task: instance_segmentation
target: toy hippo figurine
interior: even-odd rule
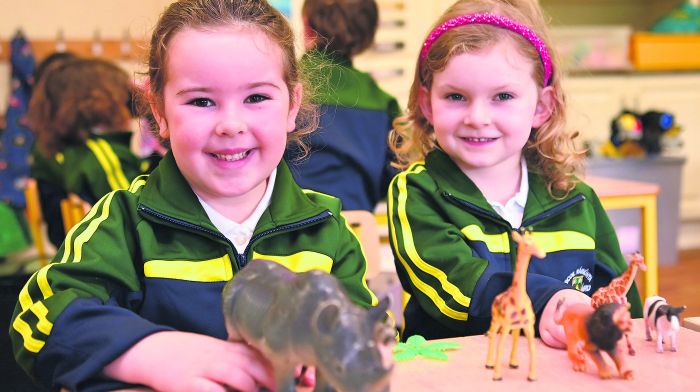
[[[596,309],[589,305],[580,303],[564,305],[562,300],[557,305],[555,316],[555,322],[563,326],[566,334],[568,356],[572,363],[574,371],[581,372],[586,371],[586,354],[590,357],[597,366],[600,378],[607,379],[612,377],[612,372],[602,356],[602,352],[607,352],[614,362],[621,377],[627,379],[633,379],[633,371],[625,365],[625,352],[617,346],[624,333],[631,331],[632,323],[628,304],[611,303],[603,305]]]
[[[392,347],[395,342],[394,330],[384,321],[389,302],[387,297],[376,307],[366,310],[352,303],[337,279],[328,273],[316,270],[296,274],[278,263],[266,260],[253,260],[226,285],[223,291],[223,308],[229,339],[235,341],[244,341],[259,350],[273,365],[278,391],[295,391],[294,370],[298,365],[314,366],[316,370],[316,391],[372,392],[389,390],[390,375],[393,368]]]
[[[657,353],[664,353],[664,338],[670,339],[671,349],[672,353],[677,351],[677,344],[676,337],[677,333],[680,328],[679,314],[685,310],[687,306],[676,307],[672,307],[666,302],[665,298],[658,296],[653,296],[645,299],[644,310],[644,315],[646,338],[647,342],[652,340],[651,332],[653,329],[656,333],[657,347]]]

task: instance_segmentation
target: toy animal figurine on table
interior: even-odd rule
[[[275,262],[266,260],[253,260],[226,285],[223,292],[223,309],[230,340],[246,342],[259,350],[273,365],[278,391],[295,391],[294,370],[298,365],[314,366],[316,370],[316,391],[388,391],[393,364],[392,347],[395,342],[394,330],[384,321],[389,302],[386,297],[377,307],[366,310],[352,303],[336,278],[326,272],[314,271],[295,273]]]
[[[564,327],[567,341],[567,353],[575,371],[583,373],[586,369],[586,354],[590,357],[597,366],[600,378],[609,380],[613,375],[612,371],[603,358],[602,352],[606,352],[614,362],[621,377],[627,379],[633,379],[633,371],[628,368],[625,362],[624,352],[616,347],[623,334],[631,332],[632,322],[628,308],[629,304],[612,303],[603,305],[596,309],[586,304],[576,303],[567,306],[560,300],[555,313],[555,322]]]
[[[619,277],[615,278],[606,286],[600,288],[594,292],[591,298],[591,305],[596,308],[608,303],[612,303],[627,304],[627,294],[633,283],[638,270],[646,271],[646,267],[643,256],[638,251],[630,257],[628,268]],[[629,336],[625,334],[629,355],[635,355],[635,351],[630,342]]]
[[[652,341],[651,331],[655,331],[657,344],[657,353],[664,353],[664,339],[669,339],[672,353],[677,351],[677,333],[680,328],[679,314],[685,310],[687,306],[672,307],[666,302],[665,298],[658,296],[653,296],[645,299],[644,310],[644,315],[646,338],[647,341]]]
[[[504,347],[506,335],[512,334],[513,342],[509,364],[510,368],[517,368],[518,364],[516,355],[518,339],[522,330],[527,338],[530,358],[530,364],[528,376],[529,381],[536,381],[536,368],[535,335],[534,330],[535,318],[531,302],[526,292],[526,276],[531,256],[534,255],[539,258],[545,258],[545,253],[537,245],[528,231],[523,231],[522,235],[516,231],[512,231],[513,240],[518,244],[515,269],[511,286],[505,291],[495,297],[492,306],[492,319],[488,334],[489,341],[486,368],[494,369],[493,380],[501,380],[501,356]],[[498,334],[498,346],[494,357],[494,344]]]

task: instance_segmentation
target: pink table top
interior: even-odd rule
[[[492,381],[493,370],[485,370],[488,337],[478,336],[448,339],[461,345],[460,349],[447,352],[449,360],[444,362],[420,358],[396,364],[391,385],[392,391],[509,391],[559,391],[563,392],[620,391],[682,391],[697,390],[700,377],[700,333],[684,328],[678,332],[678,352],[656,353],[656,341],[645,341],[643,320],[637,319],[630,339],[637,352],[635,356],[627,356],[627,364],[634,372],[634,380],[625,380],[618,377],[602,381],[598,376],[596,366],[589,360],[586,373],[573,372],[566,350],[550,349],[537,338],[537,382],[528,382],[526,378],[529,361],[526,339],[521,335],[518,350],[519,369],[510,369],[507,363],[511,345],[509,336],[502,357],[504,361],[502,367],[503,381]],[[668,342],[664,349],[668,350]]]
[[[592,176],[588,176],[583,179],[585,183],[592,187],[599,197],[622,196],[655,195],[659,193],[660,189],[659,185],[655,183],[616,179],[612,178]]]

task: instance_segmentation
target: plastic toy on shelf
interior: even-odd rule
[[[687,34],[700,32],[700,1],[696,0],[689,0],[684,2],[675,8],[668,14],[659,19],[649,30],[657,33],[664,33]]]
[[[681,129],[675,122],[675,118],[671,113],[653,110],[641,114],[628,110],[624,110],[611,121],[611,131],[609,143],[602,146],[602,154],[608,156],[617,158],[622,157],[640,157],[661,153],[666,146],[679,145],[678,139]]]

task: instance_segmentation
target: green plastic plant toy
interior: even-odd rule
[[[422,336],[418,335],[414,335],[409,337],[406,342],[400,342],[393,348],[394,358],[396,362],[406,361],[414,359],[419,356],[428,359],[444,361],[448,361],[448,356],[445,351],[459,349],[461,347],[458,343],[441,341],[429,342]]]

